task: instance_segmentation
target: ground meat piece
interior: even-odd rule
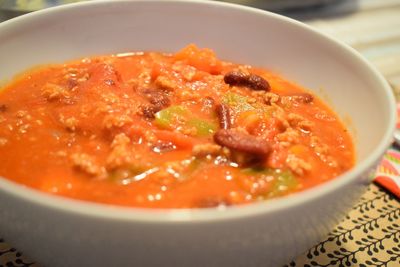
[[[109,114],[105,116],[103,122],[103,127],[106,129],[110,129],[114,127],[118,128],[122,127],[127,124],[132,122],[132,118],[129,116],[125,114]]]
[[[165,76],[160,76],[162,75],[158,76],[154,83],[155,83],[156,86],[162,89],[168,90],[169,91],[173,91],[177,88],[177,84],[172,80]]]
[[[48,83],[42,88],[42,96],[43,96],[49,101],[65,98],[69,98],[70,96],[70,94],[68,88],[56,84]]]
[[[88,80],[89,80],[90,76],[89,73],[84,73],[82,76],[77,78],[77,82],[80,83],[84,82]]]
[[[257,99],[253,97],[251,97],[247,99],[247,103],[252,104],[253,104],[257,103]]]
[[[200,95],[200,94],[194,91],[184,90],[178,90],[175,92],[175,96],[178,98],[180,102],[191,101],[196,101],[203,96]]]
[[[121,134],[116,135],[113,140],[111,144],[112,151],[111,152],[108,156],[106,161],[108,170],[113,170],[119,167],[120,167],[131,164],[134,160],[134,156],[131,149],[129,147],[130,142],[131,142],[130,138],[123,133],[119,133]]]
[[[247,153],[254,155],[261,156],[265,156],[269,154],[271,150],[270,144],[264,140],[243,132],[236,129],[221,129],[214,134],[214,141],[219,145],[227,147],[236,151]]]
[[[222,147],[216,144],[198,144],[200,145],[195,145],[192,150],[193,155],[197,157],[204,157],[208,155],[216,156],[221,154],[222,152]]]
[[[67,129],[71,131],[75,131],[77,127],[78,121],[75,117],[71,117],[65,120],[65,125]]]
[[[149,86],[152,80],[151,70],[146,68],[144,68],[141,73],[138,76],[127,81],[124,83],[130,86],[135,90],[142,88],[144,85],[145,87]]]
[[[89,74],[85,68],[84,69],[74,68],[66,68],[68,69],[64,69],[63,74],[64,72],[64,78],[67,79],[73,79],[77,81],[78,82],[83,82],[88,80],[89,78]]]
[[[144,84],[150,84],[150,83],[152,79],[151,70],[147,69],[145,69],[142,71],[143,72],[139,74],[138,79]]]
[[[276,103],[280,100],[280,96],[277,94],[275,94],[271,92],[266,92],[264,95],[264,102],[269,105],[274,104],[272,103]]]
[[[120,103],[120,97],[115,94],[110,92],[108,93],[102,93],[101,96],[102,100],[106,103],[111,104],[116,104]]]
[[[328,166],[329,166],[333,168],[338,168],[339,166],[338,162],[331,156],[328,156],[324,159],[322,160],[328,164]]]
[[[111,148],[115,148],[117,147],[124,146],[128,145],[131,141],[129,137],[124,133],[119,133],[121,134],[116,135],[113,140],[111,144]]]
[[[306,133],[310,133],[315,124],[311,121],[305,120],[304,121],[300,121],[297,126],[301,131]]]
[[[227,129],[231,128],[232,124],[231,117],[231,112],[228,106],[224,104],[220,104],[216,106],[216,113],[219,121],[219,125],[221,129]]]
[[[18,132],[22,134],[28,133],[27,132],[29,128],[30,130],[31,126],[32,125],[25,123],[21,125],[20,125],[18,129]]]
[[[197,69],[191,66],[188,66],[181,63],[183,62],[180,62],[176,63],[172,66],[173,70],[179,72],[186,81],[192,81],[195,75],[196,75]]]
[[[287,119],[291,127],[295,127],[299,129],[303,132],[305,133],[309,133],[312,129],[313,126],[314,128],[314,124],[313,122],[306,119],[302,116],[295,113],[289,113]]]
[[[284,131],[284,132],[277,135],[277,139],[281,142],[287,142],[293,144],[299,143],[300,136],[299,132],[294,129],[290,127]]]
[[[323,110],[320,110],[313,116],[317,119],[323,121],[332,122],[336,120],[334,116],[331,115],[327,112]]]
[[[313,102],[314,96],[308,93],[299,93],[297,94],[287,95],[282,97],[282,102],[288,101],[289,102],[294,102],[298,104],[308,104],[312,102]]]
[[[268,91],[270,90],[270,86],[268,82],[263,78],[262,77],[255,74],[249,74],[239,71],[233,71],[226,73],[224,76],[224,81],[225,83],[230,85],[231,86],[242,86],[247,87],[253,90],[261,90]]]
[[[63,125],[67,130],[71,131],[75,131],[77,128],[78,120],[74,117],[65,118],[61,113],[59,120],[62,125],[63,123]]]
[[[103,81],[105,82],[104,83],[109,86],[115,86],[115,81],[111,79],[107,79]]]
[[[16,112],[16,117],[19,118],[23,118],[28,115],[28,112],[25,110],[20,110]]]
[[[314,150],[314,151],[321,161],[322,161],[328,164],[329,166],[334,168],[339,167],[339,165],[337,161],[331,156],[329,155],[330,151],[329,147],[327,144],[323,143],[321,139],[315,136],[312,136],[310,139],[310,145]]]
[[[84,153],[75,153],[71,155],[71,159],[74,167],[92,176],[95,176],[99,178],[104,178],[106,174],[105,168],[96,163],[94,157]]]
[[[310,139],[310,146],[313,148],[317,155],[325,154],[323,155],[325,155],[329,153],[329,146],[323,143],[322,143],[321,139],[315,136],[312,136]]]
[[[298,123],[304,120],[304,117],[298,114],[294,113],[289,113],[287,117],[288,121],[290,125],[290,126],[294,127],[298,125]]]
[[[289,154],[286,160],[286,164],[291,171],[296,174],[301,176],[305,174],[306,172],[311,170],[312,168],[311,164],[310,164],[304,160],[292,154]]]
[[[202,101],[202,111],[208,111],[213,109],[215,102],[215,101],[212,97],[208,96],[207,96],[203,98],[202,97],[201,103]]]
[[[113,65],[113,62],[111,61],[106,62],[105,64],[101,64],[104,69],[104,75],[109,78],[106,79],[109,80],[111,79],[115,84],[115,81],[121,82],[121,76],[120,74]]]
[[[65,85],[66,85],[67,89],[71,90],[72,91],[76,90],[78,85],[88,80],[90,75],[89,74],[86,69],[69,68],[63,71],[64,75],[63,77]]]
[[[287,115],[285,110],[281,107],[276,104],[272,103],[271,106],[273,110],[274,117],[281,123],[283,129],[282,129],[283,131],[288,128],[290,127],[290,125],[287,119]]]
[[[196,127],[187,127],[189,128],[178,129],[178,131],[184,134],[184,135],[195,136],[198,132],[198,131]]]

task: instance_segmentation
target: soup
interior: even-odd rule
[[[23,73],[0,90],[0,176],[45,192],[76,199],[125,206],[152,208],[196,208],[219,207],[263,201],[301,191],[334,178],[352,167],[355,160],[352,139],[337,115],[314,94],[272,72],[258,68],[219,60],[211,50],[190,45],[174,54],[155,52],[139,52],[90,57],[61,64],[38,67]]]

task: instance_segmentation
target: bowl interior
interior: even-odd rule
[[[355,140],[357,159],[361,164],[360,168],[365,169],[377,160],[389,143],[394,123],[394,101],[389,88],[377,72],[352,50],[341,45],[299,23],[274,14],[238,6],[215,3],[211,4],[200,1],[95,1],[45,10],[8,21],[0,24],[0,80],[8,80],[21,71],[38,64],[55,63],[86,56],[110,53],[137,51],[160,51],[173,52],[190,43],[214,49],[219,57],[226,60],[258,66],[278,72],[286,78],[311,90],[325,99],[342,118],[347,122]]]
[[[349,51],[292,21],[279,19],[273,14],[267,16],[262,12],[252,10],[244,13],[241,7],[224,8],[220,5],[209,6],[200,2],[196,4],[175,3],[175,4],[150,1],[144,1],[141,3],[103,3],[72,6],[49,12],[44,11],[40,16],[32,16],[23,20],[6,22],[0,29],[1,38],[0,49],[0,80],[8,79],[20,71],[38,64],[52,63],[97,54],[133,51],[176,51],[189,43],[195,43],[200,46],[214,49],[220,58],[241,63],[247,63],[276,71],[285,77],[326,97],[335,110],[344,118],[351,118],[350,124],[356,143],[358,161],[362,161],[376,148],[384,136],[390,122],[390,108],[387,104],[387,94],[371,70]]]

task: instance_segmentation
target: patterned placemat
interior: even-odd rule
[[[341,223],[329,234],[327,238],[284,267],[296,267],[300,266],[307,267],[344,266],[373,267],[396,267],[400,266],[400,202],[388,192],[372,184],[353,209]],[[40,265],[32,262],[21,253],[7,244],[0,237],[0,267],[39,267]]]
[[[293,267],[302,266],[307,267],[316,266],[320,267],[331,266],[354,266],[365,267],[369,266],[380,267],[400,267],[400,202],[394,196],[380,188],[373,183],[360,200],[342,222],[329,234],[327,238],[284,267]]]

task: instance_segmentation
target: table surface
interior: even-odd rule
[[[400,86],[400,0],[348,0],[332,8],[321,8],[316,12],[301,13],[301,15],[289,13],[292,17],[302,20],[308,24],[325,33],[348,44],[357,50],[379,70],[386,78],[394,89],[397,96],[399,96]]]
[[[386,191],[372,184],[344,220],[321,242],[285,266],[289,267],[300,266],[382,266],[391,267],[400,266],[400,202]],[[346,0],[327,6],[318,7],[299,12],[298,10],[284,11],[283,14],[300,20],[350,45],[375,65],[391,84],[398,99],[400,95],[400,0]],[[37,267],[41,265],[32,262],[14,248],[7,244],[0,237],[0,267],[26,266]]]

